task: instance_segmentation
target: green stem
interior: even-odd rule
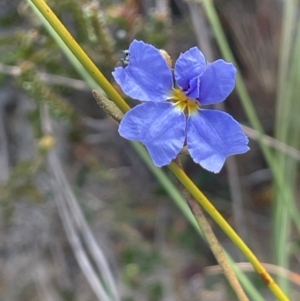
[[[113,87],[87,55],[60,21],[46,3],[42,0],[27,0],[32,2],[57,33],[63,41],[79,61],[99,85],[107,95],[109,99],[112,99],[121,110],[124,113],[129,110],[130,107],[128,105],[120,95]]]
[[[178,165],[173,161],[169,166],[170,169],[174,174],[199,203],[205,210],[223,230],[231,240],[241,251],[253,266],[262,279],[268,286],[275,296],[281,301],[288,301],[288,298],[276,283],[257,258],[252,252],[249,248],[222,216],[217,210],[205,196],[196,186],[191,180]]]

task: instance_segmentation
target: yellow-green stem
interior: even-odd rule
[[[168,166],[173,173],[193,196],[206,211],[222,229],[228,236],[232,241],[241,251],[246,257],[253,266],[262,279],[268,286],[277,298],[281,301],[288,301],[288,298],[275,282],[273,278],[269,274],[257,258],[248,247],[244,242],[227,222],[217,210],[205,196],[197,187],[179,166],[174,162],[173,162]]]
[[[107,95],[109,99],[112,99],[121,110],[123,113],[129,110],[130,107],[128,105],[120,95],[113,87],[96,66],[63,25],[46,3],[42,0],[30,0],[36,7],[57,33],[67,46],[95,80]]]

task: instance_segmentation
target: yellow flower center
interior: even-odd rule
[[[200,106],[199,102],[197,100],[189,98],[186,95],[182,90],[178,89],[173,89],[172,94],[172,100],[179,109],[183,111],[186,115],[190,115],[197,112]]]

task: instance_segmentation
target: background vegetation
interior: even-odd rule
[[[109,291],[108,300],[234,300],[234,296],[221,273],[211,252],[182,212],[175,206],[166,190],[165,181],[154,176],[130,144],[117,135],[117,124],[98,107],[91,93],[92,81],[51,34],[26,1],[2,0],[0,4],[0,169],[0,300],[58,300],[106,300],[101,297],[101,289]],[[48,0],[49,5],[108,79],[112,81],[111,73],[122,57],[122,50],[127,49],[133,38],[140,39],[166,50],[175,60],[180,53],[195,45],[199,46],[210,61],[220,57],[236,62],[239,72],[236,90],[221,108],[231,114],[244,125],[245,132],[249,135],[251,151],[244,155],[230,158],[220,174],[211,174],[194,165],[188,157],[182,157],[186,171],[245,240],[263,262],[272,263],[267,269],[279,279],[280,284],[294,301],[300,293],[299,236],[299,132],[300,36],[299,1],[215,1],[216,16],[212,15],[205,1],[199,2],[130,0],[126,1]],[[249,263],[243,263],[241,267],[265,300],[273,300],[264,285],[253,272]],[[222,244],[236,262],[245,262],[244,258],[218,228],[211,223]],[[53,131],[55,142],[46,132]],[[48,152],[55,144],[56,154]]]

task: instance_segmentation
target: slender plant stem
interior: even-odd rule
[[[197,201],[215,221],[223,230],[233,242],[242,252],[253,266],[262,279],[268,286],[275,296],[281,301],[288,301],[289,299],[280,288],[273,279],[250,249],[227,222],[223,217],[205,196],[196,186],[180,167],[174,161],[168,166],[173,173],[193,196]]]
[[[277,91],[275,129],[275,134],[276,138],[285,143],[292,145],[296,142],[292,137],[291,132],[298,136],[300,132],[293,125],[293,112],[298,110],[294,100],[299,98],[292,92],[298,89],[295,89],[295,82],[298,69],[298,59],[299,47],[297,47],[297,41],[299,41],[299,34],[297,34],[297,28],[298,18],[296,12],[298,5],[297,0],[288,0],[283,3],[282,11],[281,38],[278,67]],[[283,267],[288,268],[290,263],[289,256],[289,251],[287,251],[286,246],[290,238],[291,224],[288,207],[285,203],[282,203],[279,190],[277,187],[273,209],[273,241],[274,257],[275,263]],[[289,191],[295,191],[297,165],[295,161],[287,157],[281,153],[277,153],[278,164],[278,168],[282,171],[280,177],[282,185]],[[290,283],[285,277],[279,276],[276,280],[286,292],[290,292]],[[295,66],[297,70],[294,74]],[[289,173],[289,177],[285,176]],[[297,143],[294,145],[297,147]]]
[[[139,153],[142,154],[141,158],[148,167],[153,174],[159,181],[172,199],[174,200],[177,205],[194,228],[201,236],[204,239],[203,233],[189,207],[181,193],[179,193],[177,185],[175,186],[168,176],[160,169],[154,166],[150,157],[148,153],[144,151],[140,151],[145,149],[141,144],[137,142],[132,143],[134,149]],[[259,301],[263,301],[265,300],[259,293],[257,289],[249,280],[245,275],[246,274],[241,273],[236,263],[232,259],[228,253],[224,250],[228,260],[231,264],[240,281],[252,300]]]
[[[128,105],[120,95],[113,87],[92,61],[89,57],[79,45],[68,31],[63,25],[50,8],[43,0],[28,0],[33,3],[40,12],[53,28],[71,51],[79,61],[86,69],[99,85],[107,95],[109,99],[112,99],[121,110],[123,113],[129,110],[130,107]]]

